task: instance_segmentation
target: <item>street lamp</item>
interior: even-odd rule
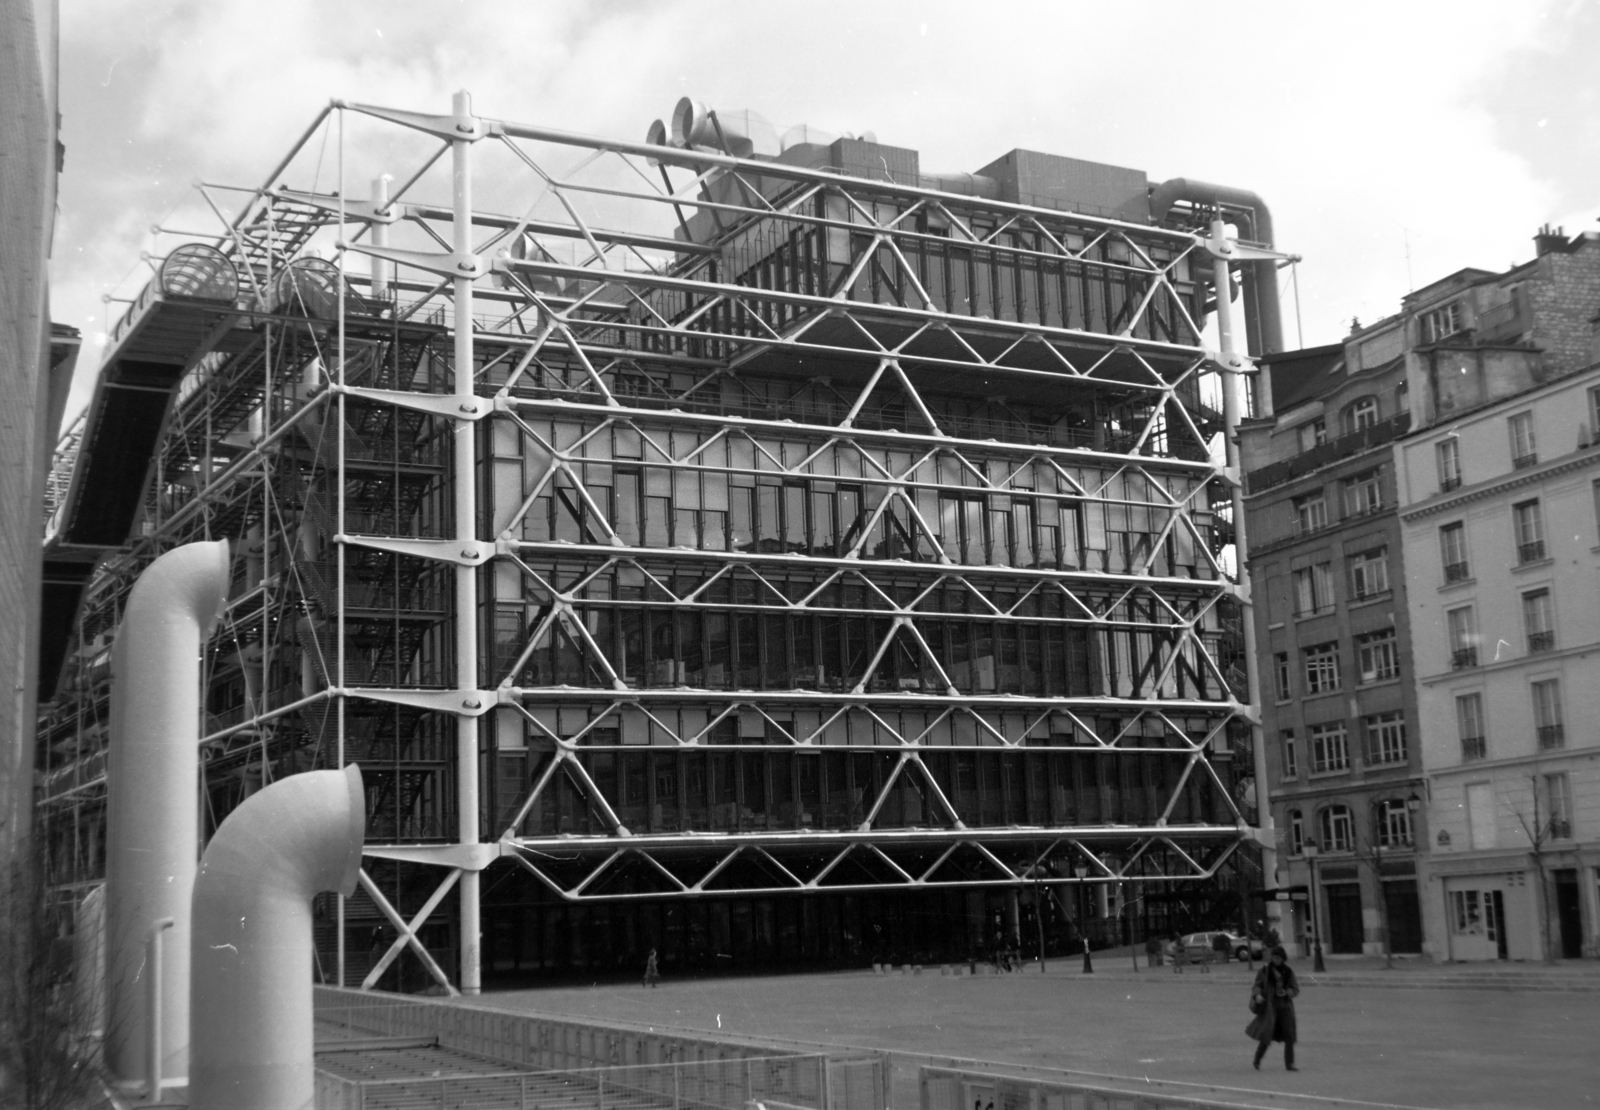
[[[1085,883],[1089,870],[1086,864],[1081,863],[1074,866],[1074,871],[1079,881],[1079,927],[1083,943],[1083,973],[1089,973],[1093,972],[1086,926],[1087,919],[1086,912]]]
[[[1045,931],[1044,924],[1045,902],[1045,888],[1043,884],[1043,870],[1042,865],[1036,864],[1034,869],[1035,887],[1035,912],[1037,927],[1039,959],[1041,974],[1047,973],[1045,950]]]
[[[1313,943],[1313,968],[1315,973],[1325,973],[1326,969],[1320,939],[1319,919],[1317,909],[1317,888],[1316,861],[1321,847],[1313,840],[1306,840],[1303,846],[1303,853],[1307,859],[1310,867],[1310,921]]]

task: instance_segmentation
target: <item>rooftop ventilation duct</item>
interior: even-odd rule
[[[960,172],[922,174],[922,183],[923,187],[943,192],[990,199],[1001,199],[1001,184],[996,178],[979,174]]]
[[[148,931],[162,917],[175,920],[168,942],[180,954],[188,949],[191,894],[199,851],[199,789],[200,657],[227,595],[230,579],[227,541],[188,544],[157,557],[134,584],[113,647],[107,785],[107,872],[105,903],[107,979],[106,1063],[119,1084],[133,1085],[147,1074],[148,988],[142,980]],[[189,962],[184,958],[165,960],[161,971],[163,1074],[178,1080],[187,1073],[189,1036]]]
[[[355,893],[363,845],[365,817],[362,777],[357,765],[338,770],[306,772],[279,780],[246,800],[225,820],[208,845],[193,888],[193,929],[190,947],[193,1035],[189,1090],[190,1110],[310,1110],[315,1097],[312,898],[320,892]]]
[[[670,145],[682,147],[695,147],[717,151],[744,158],[756,157],[775,158],[781,151],[777,130],[764,116],[747,109],[716,110],[685,96],[678,103],[672,116]]]
[[[1183,178],[1173,178],[1155,187],[1150,194],[1151,217],[1158,221],[1165,217],[1173,204],[1180,201],[1228,208],[1236,220],[1242,216],[1244,227],[1240,234],[1260,245],[1270,248],[1275,246],[1270,210],[1259,195],[1247,190]],[[1249,261],[1243,264],[1244,280],[1242,292],[1245,304],[1247,348],[1252,357],[1280,352],[1284,349],[1276,259]]]

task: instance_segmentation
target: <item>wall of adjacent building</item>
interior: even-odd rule
[[[43,477],[50,447],[46,426],[49,346],[48,261],[55,200],[56,143],[55,50],[56,25],[54,0],[0,0],[0,169],[0,321],[0,686],[6,693],[0,708],[0,861],[8,858],[14,839],[25,835],[31,819],[38,610],[41,585],[41,502]]]
[[[1400,481],[1403,561],[1407,569],[1422,760],[1429,779],[1434,878],[1423,904],[1430,947],[1443,958],[1494,959],[1498,954],[1485,925],[1463,931],[1448,911],[1453,890],[1498,891],[1504,903],[1509,959],[1541,957],[1540,908],[1529,831],[1535,816],[1532,779],[1565,771],[1573,805],[1570,834],[1545,844],[1547,867],[1577,870],[1586,954],[1595,955],[1600,938],[1600,677],[1600,448],[1577,446],[1600,398],[1600,369],[1557,381],[1412,436],[1395,445]],[[1532,683],[1553,679],[1560,683],[1564,735],[1558,747],[1542,747],[1535,728]],[[1554,644],[1532,651],[1524,624],[1523,597],[1540,588],[1549,590],[1554,614]],[[1512,506],[1537,499],[1544,519],[1545,558],[1520,559]],[[1476,666],[1454,659],[1446,612],[1471,605],[1476,619]],[[1484,708],[1483,755],[1462,747],[1456,698],[1479,693]],[[1439,529],[1463,525],[1468,571],[1461,581],[1445,582]],[[1539,463],[1514,469],[1508,419],[1531,413]],[[1437,463],[1439,443],[1455,436],[1462,465],[1462,486],[1441,493]],[[1547,818],[1550,804],[1541,796],[1539,810]]]

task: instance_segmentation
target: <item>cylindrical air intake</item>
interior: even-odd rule
[[[364,838],[364,800],[360,770],[352,764],[339,771],[306,772],[282,779],[246,800],[225,820],[208,845],[193,889],[193,930],[190,944],[192,1039],[189,1097],[190,1110],[312,1110],[314,1093],[312,897],[321,892],[355,892]]]
[[[106,1064],[122,1086],[143,1082],[147,1070],[149,993],[144,979],[147,935],[155,920],[170,917],[176,923],[167,938],[173,952],[187,952],[191,893],[199,852],[199,735],[201,715],[200,663],[202,651],[225,600],[229,585],[229,548],[226,541],[187,544],[156,558],[133,586],[113,648],[108,760],[107,871],[105,906],[107,969]],[[165,960],[162,972],[162,1074],[178,1082],[187,1074],[189,1034],[189,967],[186,958]]]

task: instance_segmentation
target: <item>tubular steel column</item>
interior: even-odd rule
[[[476,131],[468,92],[454,93],[452,108],[460,137],[451,139],[454,202],[453,249],[461,272],[455,277],[453,305],[455,394],[460,412],[454,424],[453,484],[455,539],[467,550],[476,543],[476,458],[473,414],[477,404],[474,392],[473,283],[478,268],[472,254],[471,144]],[[478,628],[477,567],[459,563],[455,569],[456,684],[464,705],[457,717],[457,767],[458,841],[465,846],[479,841],[478,727],[476,691],[478,687]],[[480,872],[470,869],[463,871],[459,886],[460,990],[473,996],[481,991]]]
[[[1257,811],[1256,838],[1261,850],[1263,882],[1276,885],[1276,856],[1275,835],[1267,790],[1268,780],[1264,736],[1260,722],[1261,698],[1253,608],[1246,569],[1248,548],[1237,431],[1239,417],[1237,388],[1245,360],[1235,350],[1231,302],[1232,291],[1225,227],[1220,217],[1212,223],[1212,243],[1220,356],[1226,471],[1231,494],[1235,553],[1235,579],[1240,586],[1237,596],[1240,603]]]

